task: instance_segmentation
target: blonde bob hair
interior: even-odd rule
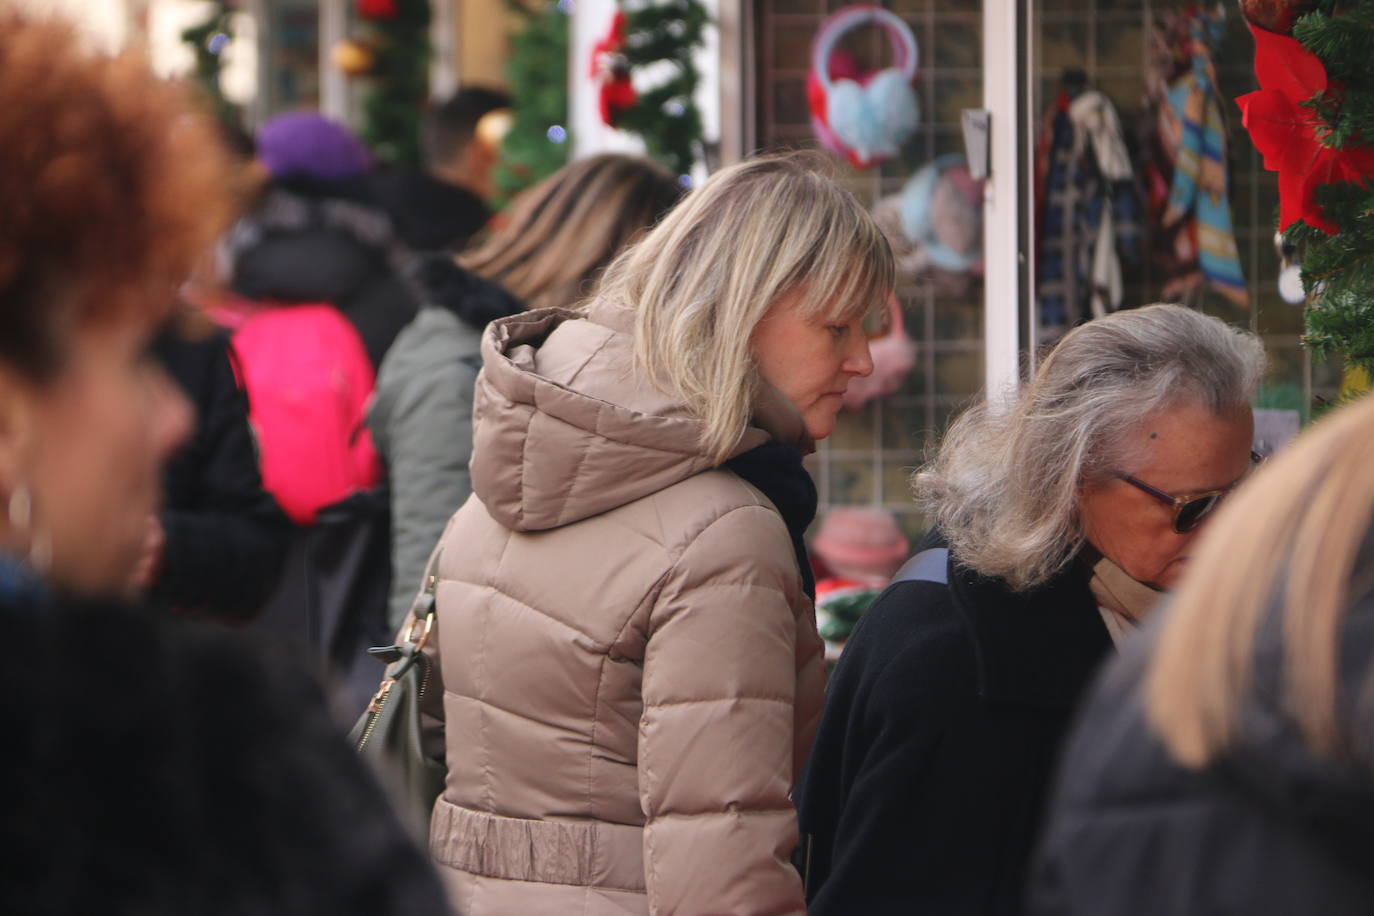
[[[846,322],[883,309],[896,281],[891,247],[863,206],[826,174],[825,161],[818,155],[796,153],[752,159],[721,170],[688,196],[661,223],[608,267],[600,288],[601,296],[633,308],[636,314],[636,356],[640,369],[656,384],[677,397],[704,423],[703,445],[717,462],[727,458],[748,428],[761,387],[752,346],[753,330],[771,306],[785,296],[796,295],[795,306],[802,317]]]
[[[1200,768],[1231,747],[1240,736],[1241,717],[1250,698],[1277,688],[1278,705],[1314,752],[1331,757],[1353,752],[1368,765],[1374,764],[1374,741],[1368,733],[1372,686],[1367,656],[1346,672],[1364,678],[1347,693],[1340,687],[1342,629],[1352,605],[1367,600],[1374,588],[1369,552],[1374,503],[1374,399],[1367,397],[1322,421],[1259,471],[1221,510],[1201,544],[1172,602],[1146,675],[1145,696],[1148,720],[1179,763]],[[1279,670],[1257,681],[1256,659],[1278,656]],[[1361,721],[1342,728],[1351,700]]]
[[[1267,360],[1256,336],[1179,305],[1153,305],[1114,313],[1074,328],[1057,344],[1010,408],[998,411],[981,404],[967,410],[950,426],[934,458],[912,478],[917,499],[948,540],[952,553],[965,566],[983,575],[1002,579],[1016,592],[1048,582],[1072,559],[1085,542],[1077,513],[1083,488],[1114,472],[1133,473],[1142,456],[1128,452],[1132,432],[1158,411],[1185,404],[1201,405],[1218,417],[1250,406]]]

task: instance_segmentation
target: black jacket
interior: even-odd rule
[[[493,213],[482,199],[470,191],[421,172],[398,170],[377,172],[369,177],[371,195],[377,204],[388,213],[401,239],[416,252],[440,252],[455,253],[464,247],[485,225]]]
[[[1353,608],[1341,636],[1341,719],[1351,751],[1340,760],[1312,754],[1282,710],[1280,629],[1273,611],[1261,627],[1250,695],[1235,747],[1223,760],[1200,772],[1177,767],[1145,721],[1140,688],[1165,609],[1103,674],[1066,749],[1045,837],[1033,875],[1032,908],[1035,913],[1128,916],[1315,914],[1338,916],[1374,913],[1374,730],[1367,687],[1374,664],[1374,599],[1367,597]]]
[[[1081,568],[1075,563],[1055,581],[1028,594],[1013,594],[1000,580],[984,579],[950,564],[949,585],[920,581],[890,586],[860,620],[831,678],[824,715],[797,799],[803,836],[809,836],[808,895],[812,916],[931,913],[964,914],[1019,912],[1029,858],[1060,741],[1079,695],[1111,644]],[[945,545],[935,534],[923,547]]]
[[[256,647],[239,632],[116,606],[36,605],[11,593],[0,596],[0,612],[11,651],[0,669],[0,690],[6,698],[5,735],[0,744],[0,785],[4,785],[5,811],[0,821],[0,912],[36,916],[87,914],[155,916],[381,916],[439,916],[448,912],[439,882],[426,858],[407,837],[363,763],[329,722],[315,682],[276,647]]]
[[[411,253],[398,238],[388,216],[373,203],[369,190],[362,181],[324,183],[297,178],[269,184],[252,212],[238,222],[228,236],[228,249],[232,262],[232,288],[249,299],[289,303],[329,303],[339,308],[357,327],[375,370],[397,333],[415,316],[419,298],[404,277],[411,264]]]
[[[168,463],[164,472],[164,504],[160,517],[166,536],[164,559],[149,598],[156,603],[224,619],[244,620],[256,615],[276,583],[290,531],[289,522],[262,484],[245,398],[235,378],[227,335],[213,334],[196,341],[167,330],[155,341],[154,352],[194,405],[197,417],[193,434]]]

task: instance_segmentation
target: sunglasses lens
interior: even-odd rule
[[[1186,503],[1181,507],[1175,520],[1175,529],[1180,533],[1191,531],[1199,525],[1219,504],[1221,500],[1221,493],[1198,498]]]

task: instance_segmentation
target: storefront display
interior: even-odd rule
[[[1027,125],[1027,159],[1043,151],[1040,213],[1027,212],[1029,279],[1038,293],[1033,307],[1020,311],[1021,355],[1076,322],[1110,310],[1175,300],[1261,334],[1271,360],[1259,406],[1307,420],[1313,404],[1336,397],[1344,367],[1339,358],[1322,363],[1303,347],[1303,312],[1295,265],[1306,252],[1274,248],[1279,185],[1245,130],[1236,99],[1256,89],[1254,46],[1243,11],[1265,7],[1274,22],[1292,21],[1313,3],[1203,3],[1170,0],[1029,0],[1020,20],[1029,26],[1033,80],[1022,112],[992,109],[993,137],[1019,115]],[[910,538],[928,526],[909,500],[909,473],[953,415],[983,391],[988,335],[978,246],[981,186],[956,189],[942,179],[965,152],[960,122],[963,110],[984,108],[984,80],[1007,64],[983,61],[984,7],[938,0],[891,0],[881,6],[909,29],[921,52],[912,82],[920,119],[896,154],[864,168],[849,159],[842,179],[872,210],[891,238],[901,267],[897,294],[916,362],[899,387],[843,412],[837,432],[811,461],[823,506],[878,505],[892,512]],[[751,0],[752,112],[746,149],[828,146],[813,121],[816,38],[837,11],[835,4]],[[828,75],[856,80],[901,65],[888,32],[869,26],[839,35],[827,49]],[[992,181],[1000,200],[1012,196],[1005,170]],[[1018,270],[1003,252],[987,271]]]
[[[1374,325],[1369,293],[1374,275],[1367,263],[1374,237],[1373,194],[1368,185],[1374,173],[1374,87],[1368,80],[1368,62],[1374,43],[1369,36],[1370,4],[1335,10],[1331,4],[1304,4],[1302,8],[1322,7],[1300,18],[1266,16],[1264,9],[1249,18],[1255,47],[1254,68],[1260,88],[1238,99],[1250,137],[1263,156],[1265,168],[1276,171],[1280,201],[1278,228],[1301,256],[1303,293],[1309,298],[1305,316],[1308,343],[1319,353],[1341,355],[1353,366],[1368,371],[1374,368]]]
[[[1142,230],[1138,182],[1115,107],[1104,93],[1087,87],[1085,73],[1076,69],[1065,74],[1051,107],[1041,122],[1036,165],[1037,293],[1042,330],[1054,336],[1075,324],[1120,308],[1124,297],[1122,261],[1139,262]]]
[[[920,108],[912,85],[919,61],[918,45],[909,27],[896,15],[871,3],[846,7],[825,20],[814,39],[806,92],[816,136],[825,148],[848,159],[856,168],[866,168],[897,155],[919,124]],[[850,55],[837,51],[838,42],[852,31],[868,25],[877,26],[890,41],[893,58],[891,66],[862,74]]]

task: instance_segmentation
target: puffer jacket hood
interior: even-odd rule
[[[556,528],[614,509],[715,466],[702,444],[703,425],[677,399],[651,386],[627,384],[634,369],[631,309],[598,299],[585,314],[565,309],[540,309],[496,321],[489,326],[482,342],[483,370],[478,380],[474,410],[475,447],[471,468],[474,491],[495,520],[514,531],[538,531]],[[773,438],[811,450],[799,415],[772,390],[766,392],[755,420],[731,454],[740,454]]]

